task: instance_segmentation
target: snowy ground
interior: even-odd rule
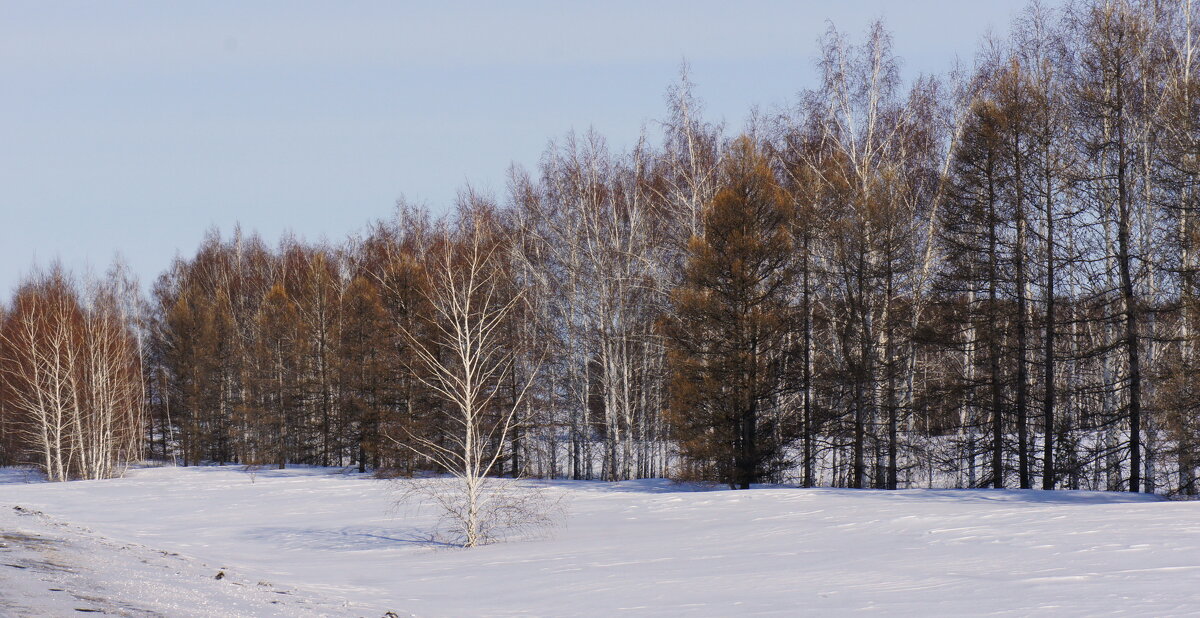
[[[822,615],[870,611],[893,615],[1179,615],[1200,613],[1200,503],[1164,502],[1141,496],[1079,492],[914,490],[898,492],[778,489],[699,491],[660,480],[619,483],[559,482],[548,487],[565,498],[566,524],[551,536],[460,551],[428,540],[433,513],[395,507],[396,491],[385,481],[323,469],[247,472],[239,468],[139,468],[123,479],[56,484],[22,483],[16,475],[0,476],[0,615],[70,615],[80,608],[122,615],[209,616],[258,615],[437,616],[518,615]]]

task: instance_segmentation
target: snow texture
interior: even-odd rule
[[[251,472],[239,467],[139,468],[120,480],[25,484],[16,472],[0,478],[0,615],[75,615],[78,608],[123,615],[212,616],[324,615],[381,616],[390,610],[400,616],[823,615],[872,611],[892,615],[1184,615],[1200,611],[1200,502],[1165,502],[1149,496],[1110,493],[973,490],[874,491],[774,488],[733,491],[676,485],[666,481],[542,483],[564,498],[565,526],[548,534],[467,550],[450,547],[429,536],[436,512],[397,504],[394,482],[319,468]]]

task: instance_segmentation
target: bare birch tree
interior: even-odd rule
[[[508,284],[505,262],[505,234],[491,204],[469,193],[460,198],[458,219],[442,228],[426,257],[424,294],[432,310],[425,332],[415,332],[401,324],[401,334],[408,340],[419,368],[417,378],[448,404],[445,431],[432,435],[409,434],[404,441],[394,440],[451,475],[453,483],[437,485],[432,495],[461,536],[465,548],[492,541],[506,528],[533,523],[543,516],[528,499],[515,499],[509,488],[488,478],[504,455],[506,441],[516,424],[531,378],[512,397],[504,397],[504,381],[513,368],[516,356],[506,342],[512,316],[524,298]]]

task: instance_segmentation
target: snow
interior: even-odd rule
[[[138,468],[122,479],[51,484],[21,482],[14,474],[0,475],[0,535],[47,539],[0,549],[0,614],[58,615],[85,602],[114,613],[214,616],[255,615],[439,616],[782,615],[881,612],[891,615],[1183,615],[1200,609],[1200,503],[1162,501],[1149,496],[1110,493],[973,490],[868,491],[824,489],[760,488],[747,491],[709,490],[657,480],[620,483],[544,482],[549,491],[563,497],[565,525],[544,535],[467,550],[447,547],[428,536],[437,513],[395,503],[399,492],[393,482],[321,468],[250,472],[240,467]],[[48,555],[72,572],[4,566],[22,560],[31,565]]]
[[[359,608],[340,600],[324,599],[310,593],[296,595],[293,590],[266,582],[241,581],[219,569],[169,551],[157,550],[133,543],[117,542],[98,535],[88,529],[58,520],[42,512],[17,506],[0,511],[0,616],[55,616],[88,613],[129,616],[307,616],[354,614]]]

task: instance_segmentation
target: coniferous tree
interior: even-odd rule
[[[685,456],[695,465],[697,474],[746,489],[779,463],[785,443],[779,441],[766,409],[781,386],[776,357],[783,347],[791,309],[786,302],[795,279],[790,231],[791,201],[776,180],[766,157],[748,137],[735,141],[722,167],[720,191],[704,208],[702,234],[691,239],[684,283],[675,295],[676,322],[672,324],[671,364],[673,368],[671,414]]]
[[[341,299],[342,326],[339,334],[337,368],[342,401],[341,406],[347,417],[346,429],[350,443],[354,445],[351,455],[361,473],[370,465],[377,465],[382,436],[380,430],[385,404],[385,385],[388,381],[389,373],[397,363],[394,353],[394,345],[386,335],[389,331],[387,316],[377,286],[365,277],[357,276],[351,281]]]

